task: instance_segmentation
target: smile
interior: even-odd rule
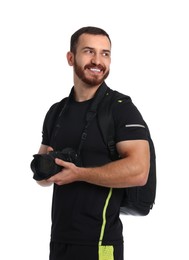
[[[95,72],[99,72],[97,73],[101,72],[101,69],[95,68],[90,68],[90,71]]]

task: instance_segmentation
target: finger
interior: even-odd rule
[[[62,180],[60,176],[60,173],[58,173],[48,179],[46,180],[50,183],[54,183],[58,185],[62,185],[63,184]]]
[[[54,183],[56,179],[56,175],[55,175],[51,177],[46,180],[47,182],[51,182]]]
[[[70,164],[70,162],[67,162],[58,158],[55,158],[55,163],[59,165],[64,167],[68,167]]]
[[[47,153],[53,151],[53,148],[49,146],[47,149]]]

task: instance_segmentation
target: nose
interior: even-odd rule
[[[91,62],[95,65],[99,65],[100,63],[100,55],[99,54],[95,54],[92,58]]]

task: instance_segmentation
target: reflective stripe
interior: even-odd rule
[[[112,188],[110,188],[107,198],[105,202],[105,203],[102,216],[103,220],[103,221],[100,234],[98,250],[98,256],[99,256],[98,260],[114,260],[114,247],[111,245],[102,245],[103,235],[104,237],[104,232],[106,224],[106,215],[107,209],[110,199],[112,195]]]
[[[128,124],[130,125],[125,125],[125,127],[140,127],[145,128],[145,126],[140,124]]]
[[[112,193],[112,188],[110,188],[106,201],[104,206],[102,218],[103,218],[103,221],[101,229],[100,237],[99,241],[99,245],[102,245],[103,235],[104,237],[104,232],[106,224],[106,213],[107,209]]]

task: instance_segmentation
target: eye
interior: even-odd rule
[[[95,52],[91,49],[85,49],[84,53],[85,52],[87,54],[93,54]]]
[[[106,57],[110,57],[110,52],[104,52],[103,51],[102,56]]]

